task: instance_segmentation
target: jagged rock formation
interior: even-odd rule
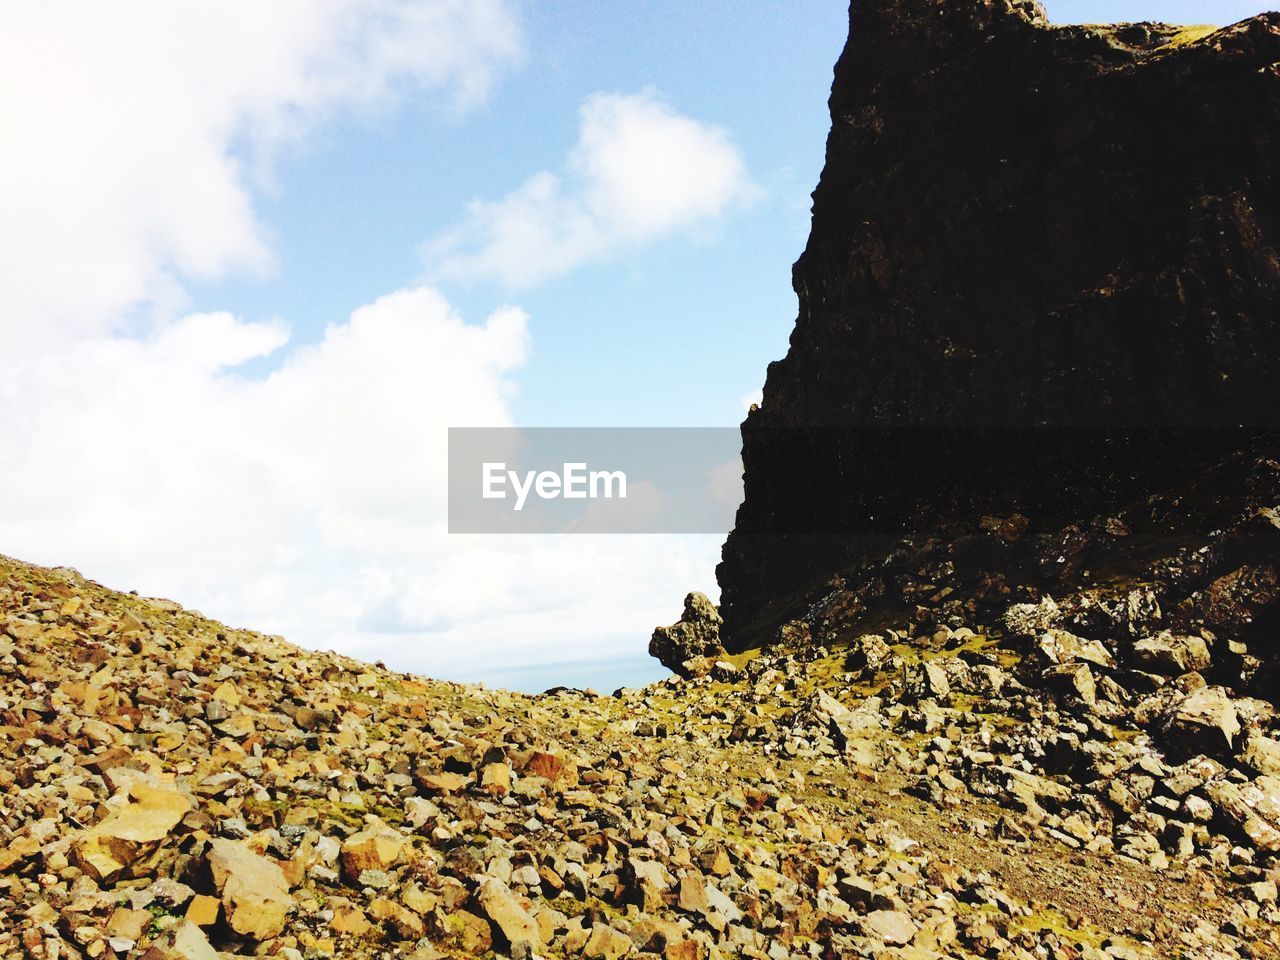
[[[777,627],[803,608],[807,590],[848,566],[864,564],[900,535],[927,535],[948,522],[1021,512],[1039,532],[1091,517],[1179,482],[1223,457],[1243,437],[1220,428],[1275,428],[1280,407],[1280,181],[1280,16],[1268,14],[1222,30],[1142,24],[1105,27],[1052,27],[1032,0],[853,0],[849,40],[836,67],[826,165],[815,194],[811,238],[793,273],[800,309],[788,356],[770,366],[762,404],[743,425],[746,497],[720,567],[726,647],[734,651],[772,641]]]
[[[685,597],[683,616],[675,624],[656,628],[650,640],[649,654],[673,671],[686,677],[708,674],[717,659],[726,653],[720,642],[719,631],[722,620],[715,605],[702,593],[692,592]]]

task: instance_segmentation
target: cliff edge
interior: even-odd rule
[[[876,562],[902,538],[927,537],[956,524],[976,532],[984,515],[1024,515],[1031,536],[1100,517],[1188,479],[1274,425],[1280,406],[1280,239],[1277,136],[1280,131],[1280,15],[1266,14],[1223,29],[1159,25],[1053,26],[1038,3],[1003,0],[853,0],[848,41],[835,69],[825,169],[814,195],[812,233],[793,275],[800,309],[786,358],[770,365],[762,403],[743,424],[746,496],[720,564],[724,645],[732,651],[770,644],[829,578]]]

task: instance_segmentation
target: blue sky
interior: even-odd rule
[[[357,306],[424,273],[418,247],[424,238],[458,220],[469,198],[501,196],[534,170],[559,168],[576,135],[578,106],[597,91],[630,93],[651,87],[683,114],[720,125],[729,131],[764,193],[756,203],[701,232],[631,252],[624,261],[588,266],[530,290],[512,291],[484,282],[441,284],[451,299],[467,316],[481,316],[502,303],[517,302],[530,312],[534,344],[513,409],[522,425],[719,425],[739,422],[743,397],[759,389],[767,362],[784,354],[795,310],[789,270],[807,240],[809,195],[821,169],[832,66],[845,40],[847,3],[830,1],[695,3],[526,4],[521,8],[529,42],[525,62],[481,110],[460,120],[426,104],[410,104],[376,118],[354,117],[324,129],[280,165],[277,188],[263,199],[264,218],[276,229],[281,268],[272,278],[239,278],[198,290],[198,302],[251,317],[284,316],[299,324]],[[1066,0],[1047,7],[1059,23],[1159,19],[1175,22],[1234,22],[1262,9],[1247,0]]]
[[[675,620],[687,589],[713,593],[720,536],[451,538],[444,529],[444,437],[448,425],[719,426],[738,424],[770,361],[783,356],[796,311],[789,270],[807,239],[809,196],[822,166],[831,70],[846,36],[846,4],[829,0],[608,3],[422,0],[230,0],[216,5],[140,0],[131,18],[96,0],[57,5],[0,2],[0,107],[10,130],[0,186],[0,351],[22,358],[1,381],[0,552],[35,562],[72,565],[110,586],[178,599],[221,619],[431,675],[534,689],[560,683],[611,688],[663,675],[644,652],[651,627]],[[1227,23],[1258,11],[1252,2],[1065,2],[1049,6],[1058,22],[1136,19]]]
[[[479,282],[443,284],[452,301],[469,316],[482,316],[501,302],[516,301],[530,312],[534,344],[514,408],[522,424],[736,424],[744,410],[739,398],[760,386],[766,362],[784,352],[794,309],[789,270],[807,238],[808,197],[821,167],[831,67],[843,43],[846,14],[840,3],[808,1],[795,4],[749,3],[730,8],[716,4],[529,4],[522,8],[529,37],[527,59],[484,108],[461,120],[419,104],[373,120],[361,117],[329,128],[288,159],[264,216],[279,229],[280,272],[264,280],[250,278],[202,289],[197,298],[244,315],[302,317],[348,309],[423,273],[418,244],[461,218],[468,199],[500,196],[537,169],[559,169],[577,134],[578,110],[585,97],[597,92],[633,93],[651,88],[681,113],[725,127],[763,190],[752,208],[693,235],[634,251],[624,261],[588,267],[533,289],[517,291]]]

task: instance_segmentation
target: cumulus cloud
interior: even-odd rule
[[[89,556],[105,561],[132,552],[130,572],[148,582],[163,581],[165,569],[242,562],[235,575],[251,575],[256,555],[275,553],[309,563],[307,543],[347,550],[367,539],[381,551],[411,548],[419,536],[443,529],[444,423],[455,410],[484,423],[504,424],[510,372],[521,364],[527,344],[526,317],[516,309],[498,311],[481,326],[466,325],[432,289],[392,293],[328,328],[321,343],[292,351],[278,371],[259,381],[239,377],[235,365],[283,346],[288,334],[279,324],[249,324],[223,314],[189,315],[150,339],[86,338],[59,352],[36,355],[5,380],[0,443],[13,459],[0,482],[6,507],[3,530],[6,545],[28,557]]]
[[[25,4],[0,0],[0,110],[6,119],[5,172],[0,184],[0,349],[10,361],[0,382],[0,551],[33,562],[74,565],[110,586],[177,599],[229,622],[455,679],[489,679],[529,686],[589,676],[598,661],[642,662],[648,629],[677,615],[679,595],[710,577],[719,538],[459,537],[446,534],[447,426],[509,426],[516,378],[530,347],[529,318],[515,307],[469,323],[429,286],[398,290],[344,317],[293,317],[301,325],[329,324],[316,342],[298,342],[284,321],[251,322],[222,311],[191,313],[182,286],[194,279],[271,268],[271,238],[254,205],[274,152],[341,110],[376,111],[417,90],[458,109],[474,103],[521,50],[518,24],[504,0],[232,0],[214,5],[179,2]],[[672,207],[626,208],[608,214],[636,237],[680,218]],[[591,183],[627,178],[625,159],[593,147]],[[273,373],[250,376],[243,365],[263,358]]]
[[[426,243],[423,252],[435,274],[443,278],[495,279],[510,287],[528,286],[667,234],[688,230],[712,222],[734,204],[750,200],[758,192],[735,145],[725,131],[680,114],[650,91],[630,95],[596,94],[581,107],[579,137],[562,174],[539,171],[502,199],[473,201],[462,224]]]
[[[27,340],[60,332],[101,333],[117,326],[130,307],[171,314],[183,303],[181,279],[215,277],[233,269],[269,270],[272,258],[266,231],[256,216],[249,181],[267,170],[271,153],[341,108],[376,108],[400,91],[432,89],[462,108],[484,95],[496,73],[520,55],[521,33],[506,0],[227,0],[214,4],[149,0],[122,5],[85,0],[48,4],[4,0],[0,5],[0,115],[5,118],[4,178],[0,178],[0,335]]]
[[[284,348],[289,334],[281,325],[244,323],[224,314],[191,315],[147,339],[92,337],[15,367],[0,385],[0,449],[6,450],[6,469],[0,472],[0,540],[6,553],[48,564],[73,562],[112,585],[179,599],[224,619],[436,675],[524,683],[520,670],[537,664],[554,677],[556,664],[629,658],[642,663],[648,630],[675,615],[670,608],[685,588],[710,576],[718,537],[463,537],[446,534],[447,426],[509,426],[509,401],[529,345],[526,314],[515,308],[500,309],[481,324],[468,324],[431,288],[395,291],[329,327],[320,342],[290,351],[277,371],[262,380],[241,377],[236,364]]]

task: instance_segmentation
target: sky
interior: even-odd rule
[[[688,589],[714,595],[720,536],[450,536],[445,529],[445,437],[448,426],[734,426],[760,389],[767,363],[784,355],[795,312],[789,269],[807,239],[809,195],[821,171],[831,70],[847,30],[847,5],[831,0],[547,4],[509,0],[311,0],[33,4],[0,0],[0,111],[8,126],[0,186],[0,452],[0,552],[36,563],[73,566],[107,586],[174,598],[218,619],[432,676],[533,690],[563,684],[610,690],[663,676],[645,650],[652,627],[675,620]],[[1057,0],[1048,11],[1057,22],[1154,19],[1227,24],[1263,9],[1239,0]]]

